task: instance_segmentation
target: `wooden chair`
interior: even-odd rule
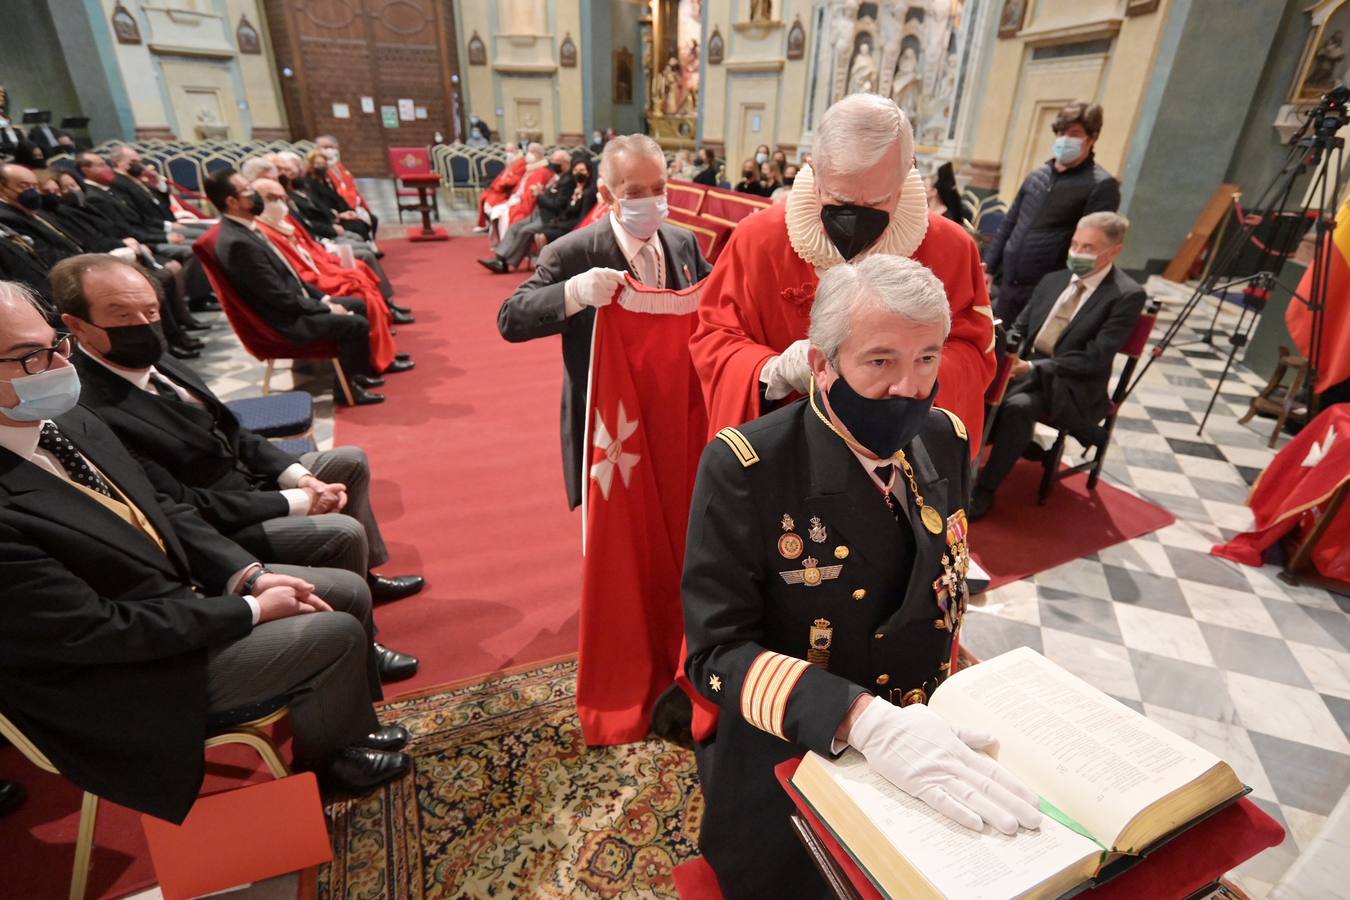
[[[1043,459],[1043,473],[1039,488],[1038,502],[1043,505],[1047,502],[1055,482],[1088,470],[1087,486],[1089,491],[1094,491],[1099,481],[1106,451],[1112,435],[1119,407],[1127,397],[1130,380],[1152,332],[1161,303],[1154,300],[1140,317],[1131,336],[1120,352],[1127,358],[1111,396],[1109,410],[1101,423],[1094,428],[1091,434],[1075,435],[1092,453],[1092,457],[1077,465],[1061,469],[1060,465],[1069,431],[1059,429],[1054,443]],[[1047,416],[1040,421],[1053,427],[1057,427]]]
[[[435,174],[430,153],[426,147],[389,147],[388,156],[393,179],[398,219],[401,224],[403,212],[412,211],[421,212],[421,193],[414,188],[403,187],[401,180],[404,175],[420,175]],[[435,192],[430,192],[434,217],[439,221],[438,201]]]
[[[278,779],[289,776],[291,772],[275,745],[262,729],[278,721],[287,714],[288,710],[283,701],[272,705],[271,711],[239,723],[221,728],[208,735],[205,744],[206,749],[227,744],[242,744],[252,747],[257,752],[273,776]],[[83,794],[69,893],[70,900],[83,900],[86,893],[90,862],[94,841],[100,797],[85,790]],[[0,736],[12,743],[29,761],[42,770],[59,775],[63,774],[32,741],[4,715],[0,713]]]
[[[1275,418],[1276,422],[1267,445],[1273,449],[1288,420],[1299,424],[1308,420],[1308,409],[1305,403],[1300,402],[1299,397],[1308,375],[1308,360],[1282,344],[1279,349],[1279,362],[1269,381],[1257,396],[1253,398],[1245,415],[1239,420],[1239,424],[1245,424],[1258,414]],[[1292,384],[1286,388],[1283,384],[1284,377],[1291,370],[1294,374]]]

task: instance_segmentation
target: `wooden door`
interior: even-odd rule
[[[462,104],[455,96],[459,86],[452,0],[269,0],[265,5],[293,140],[332,132],[341,142],[344,163],[358,176],[388,174],[388,147],[429,145],[438,130],[451,139],[462,130]],[[426,110],[426,117],[408,121],[397,117],[401,101]],[[385,127],[385,109],[393,108],[397,127]],[[371,112],[363,108],[363,98],[371,98]]]

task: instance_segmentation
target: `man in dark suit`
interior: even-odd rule
[[[246,716],[244,708],[284,699],[290,709],[297,761],[341,789],[365,791],[408,770],[411,760],[398,751],[409,735],[400,726],[381,728],[370,702],[381,694],[370,654],[370,598],[363,582],[345,571],[263,566],[256,557],[212,530],[192,509],[157,494],[129,454],[96,416],[76,406],[80,382],[69,360],[74,345],[45,322],[30,294],[18,284],[0,282],[0,581],[6,586],[0,617],[0,700],[4,712],[75,784],[104,798],[178,823],[185,817],[201,785],[207,730]]]
[[[36,175],[24,166],[12,164],[0,164],[0,224],[30,239],[32,247],[44,264],[49,269],[62,259],[81,253],[83,249],[72,236],[37,215],[41,207],[41,196]]]
[[[692,503],[682,584],[687,650],[685,671],[700,707],[694,723],[695,750],[706,807],[699,843],[727,899],[767,897],[820,898],[832,896],[788,824],[793,805],[776,780],[774,765],[810,750],[832,758],[852,745],[883,778],[960,824],[978,830],[986,823],[1007,834],[1039,825],[1035,795],[978,750],[993,742],[987,735],[953,730],[924,705],[945,677],[968,596],[966,514],[970,475],[967,431],[957,415],[934,406],[940,359],[952,318],[943,285],[925,266],[905,257],[879,254],[828,269],[819,282],[811,312],[808,397],[737,428],[724,428],[702,454]]]
[[[367,390],[376,383],[370,362],[369,331],[364,302],[355,298],[332,298],[301,279],[261,232],[254,220],[263,208],[261,197],[247,185],[242,175],[227,167],[212,174],[206,179],[205,193],[222,215],[216,247],[217,260],[242,300],[251,305],[268,324],[297,345],[328,342],[337,344],[339,360],[352,384],[352,401],[356,406],[383,402],[385,396]],[[413,366],[411,362],[395,361],[387,371],[402,371]]]
[[[498,318],[499,333],[508,341],[519,342],[561,333],[565,374],[562,395],[562,444],[566,486],[571,509],[580,505],[584,482],[582,476],[585,404],[588,382],[590,346],[595,309],[610,302],[628,270],[646,285],[680,290],[702,280],[711,270],[690,231],[663,224],[667,212],[665,158],[659,146],[646,135],[626,135],[607,142],[600,162],[600,196],[613,212],[587,227],[570,233],[547,245],[537,260],[534,273],[501,307]]]
[[[172,499],[196,507],[210,524],[259,556],[293,564],[340,567],[365,578],[375,601],[393,601],[416,593],[424,586],[421,576],[384,577],[371,570],[389,559],[369,498],[370,472],[365,453],[353,446],[294,456],[244,428],[191,369],[163,357],[154,288],[138,269],[104,255],[82,255],[63,262],[52,273],[53,289],[64,323],[82,343],[74,361],[82,380],[82,403],[101,417],[140,461],[157,489]],[[418,660],[377,645],[377,663],[386,682],[412,676]]]
[[[1042,277],[1009,332],[1009,347],[1015,347],[1019,358],[1013,364],[1012,379],[991,433],[992,451],[977,481],[971,503],[971,519],[982,518],[992,507],[996,490],[1023,454],[1039,459],[1044,452],[1031,442],[1037,421],[1045,414],[1055,426],[1076,435],[1090,436],[1110,408],[1108,384],[1114,358],[1128,340],[1147,300],[1142,286],[1112,264],[1120,254],[1130,223],[1118,213],[1102,211],[1082,217],[1073,235],[1067,260],[1069,267]]]

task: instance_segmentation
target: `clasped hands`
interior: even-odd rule
[[[310,501],[308,515],[314,515],[339,512],[346,506],[348,498],[345,483],[326,483],[308,474],[300,478],[296,486],[306,492]]]
[[[268,572],[259,576],[254,583],[252,590],[259,607],[259,623],[315,612],[331,612],[332,608],[315,591],[314,585],[300,578],[279,573]]]
[[[975,729],[953,728],[922,703],[899,708],[875,697],[865,696],[856,701],[863,709],[850,711],[846,741],[863,754],[871,768],[898,787],[959,824],[978,832],[986,823],[1005,834],[1015,834],[1020,826],[1035,829],[1041,824],[1037,795],[990,757],[976,751],[995,746],[995,737]]]

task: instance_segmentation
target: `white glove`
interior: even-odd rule
[[[992,736],[971,729],[953,729],[926,706],[917,703],[901,708],[877,698],[870,702],[849,731],[848,742],[865,756],[870,766],[893,784],[961,825],[979,831],[986,822],[1004,834],[1015,834],[1019,827],[1040,828],[1039,797],[990,757],[974,751],[997,743]]]
[[[760,380],[766,386],[765,397],[768,401],[782,399],[793,393],[805,394],[808,390],[811,374],[807,355],[810,344],[808,339],[801,339],[791,344],[778,356],[767,361],[761,371]]]
[[[585,307],[602,307],[612,302],[616,292],[624,283],[625,272],[609,268],[595,268],[571,278],[565,283],[564,297],[567,307],[578,312]]]

